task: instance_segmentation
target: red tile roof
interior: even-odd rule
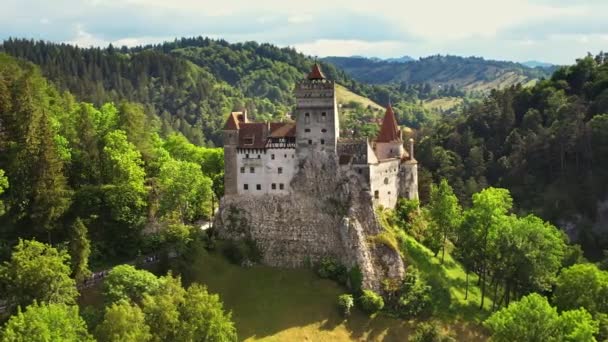
[[[261,149],[265,147],[267,135],[268,127],[268,123],[241,123],[239,131],[239,140],[238,147],[249,148],[257,148]]]
[[[296,124],[294,123],[270,123],[270,137],[295,137],[296,135]]]
[[[295,138],[296,132],[296,127],[295,123],[250,123],[252,122],[244,123],[239,123],[239,138],[238,147],[243,148],[249,148],[264,149],[269,138]]]
[[[399,141],[401,140],[399,127],[396,120],[394,112],[390,103],[387,108],[379,134],[376,140],[378,142],[386,142]]]
[[[310,73],[309,73],[307,78],[310,80],[318,80],[325,79],[325,77],[321,70],[320,69],[319,65],[316,63],[315,63]]]
[[[223,129],[226,130],[239,130],[239,121],[237,117],[237,113],[236,112],[232,112],[229,116]]]

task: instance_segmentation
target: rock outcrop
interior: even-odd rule
[[[255,196],[239,195],[227,196],[222,199],[216,219],[215,226],[220,238],[233,240],[248,239],[255,241],[262,254],[262,262],[267,265],[285,267],[303,267],[309,262],[313,263],[327,256],[332,256],[349,268],[357,266],[361,269],[363,276],[363,287],[379,291],[381,287],[381,281],[386,278],[402,278],[404,273],[404,265],[399,253],[381,244],[373,244],[369,238],[382,231],[374,210],[370,194],[363,186],[364,182],[359,175],[349,170],[341,170],[333,154],[318,152],[300,164],[299,169],[291,184],[292,192],[288,195],[271,195]]]

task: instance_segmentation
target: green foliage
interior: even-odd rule
[[[98,341],[105,342],[121,341],[128,342],[142,342],[149,341],[153,338],[150,332],[150,328],[145,322],[143,313],[137,305],[133,305],[126,301],[121,300],[108,307],[107,306],[103,320],[97,327],[95,331],[95,336]]]
[[[71,239],[69,245],[69,250],[71,258],[72,274],[74,278],[78,283],[89,277],[91,273],[88,267],[88,261],[91,251],[90,242],[87,236],[88,230],[81,219],[77,218],[72,225]]]
[[[104,298],[109,304],[121,300],[133,301],[137,303],[140,303],[145,294],[152,293],[158,290],[161,284],[158,278],[153,274],[144,270],[139,270],[130,265],[120,265],[113,268],[104,280],[103,287]]]
[[[598,323],[592,319],[590,314],[583,309],[562,312],[560,316],[545,298],[537,294],[531,294],[516,302],[511,303],[509,307],[501,309],[483,323],[492,332],[492,341],[581,341],[595,341],[594,336],[598,331]]]
[[[363,275],[359,266],[357,265],[348,270],[348,274],[349,284],[351,289],[353,293],[357,295],[361,292],[363,280]]]
[[[439,186],[431,185],[431,195],[429,209],[430,218],[432,219],[431,230],[435,232],[429,235],[439,236],[439,244],[442,251],[442,262],[444,260],[447,239],[455,234],[456,229],[460,226],[462,210],[457,199],[446,179],[442,179]],[[437,256],[439,250],[434,250]]]
[[[231,317],[231,313],[226,313],[218,295],[209,293],[205,287],[197,284],[193,284],[187,289],[185,297],[185,305],[181,308],[179,337],[178,341],[237,341],[237,332]]]
[[[3,170],[1,168],[0,170],[0,195],[9,187],[9,183],[7,178],[6,178]],[[0,200],[0,216],[2,216],[4,214],[5,210],[4,204],[2,200]]]
[[[437,325],[431,322],[424,322],[417,324],[415,332],[407,341],[414,342],[450,342],[455,340],[452,337],[443,333],[437,326]]]
[[[146,319],[146,323],[150,326],[154,341],[174,341],[179,335],[180,314],[179,309],[185,302],[185,294],[186,290],[181,287],[181,278],[175,278],[170,275],[159,279],[159,287],[152,293],[148,292],[143,294],[142,306]]]
[[[74,280],[70,278],[71,271],[69,264],[70,257],[67,252],[58,250],[46,244],[29,240],[20,240],[14,248],[10,261],[4,263],[0,268],[0,278],[6,289],[6,294],[10,304],[26,307],[36,300],[42,303],[58,303],[73,304],[78,294]]]
[[[225,313],[218,295],[209,294],[204,286],[193,284],[186,290],[182,287],[180,278],[170,275],[160,278],[160,287],[153,293],[145,293],[142,305],[146,323],[150,328],[153,341],[236,341],[237,337],[230,313]]]
[[[319,277],[333,280],[339,283],[339,284],[346,285],[348,278],[348,272],[347,267],[343,265],[336,259],[332,257],[323,257],[316,266],[316,272],[319,276]]]
[[[182,220],[191,221],[195,220],[203,216],[208,218],[211,211],[210,207],[212,191],[212,181],[202,173],[200,165],[192,162],[174,160],[170,160],[163,164],[160,170],[159,181],[159,189],[161,193],[161,214],[165,214],[171,212],[178,212]]]
[[[55,303],[47,304],[43,304],[33,303],[26,308],[24,312],[19,311],[17,314],[11,317],[0,334],[0,340],[3,342],[41,342],[54,341],[81,342],[96,341],[88,334],[86,324],[78,314],[78,307]]]
[[[243,239],[239,240],[234,240],[226,241],[222,248],[222,252],[232,263],[237,264],[242,264],[244,261],[257,262],[261,260],[262,255],[256,243],[251,239]]]
[[[384,308],[384,301],[382,297],[374,292],[370,290],[363,290],[361,295],[358,300],[360,306],[363,311],[371,315],[375,314]]]
[[[562,270],[557,278],[553,295],[553,302],[559,310],[571,310],[579,308],[583,308],[593,315],[600,313],[608,314],[608,272],[599,270],[595,264],[578,264]]]
[[[339,296],[338,295],[337,304],[339,309],[343,316],[346,317],[350,316],[352,308],[354,307],[354,300],[352,295],[350,294],[343,294]]]
[[[431,313],[432,307],[431,288],[424,279],[421,278],[418,269],[412,266],[408,266],[406,273],[401,286],[395,307],[395,311],[400,315],[404,317],[410,317],[425,316]]]
[[[0,89],[0,97],[3,101],[0,111],[0,124],[3,128],[1,141],[2,155],[0,159],[0,166],[12,184],[6,191],[5,205],[10,209],[9,216],[13,222],[26,227],[26,232],[39,234],[46,233],[49,238],[59,219],[69,207],[71,193],[64,174],[64,164],[70,153],[64,147],[65,138],[58,132],[61,128],[56,116],[65,108],[53,100],[58,96],[46,82],[37,69],[31,65],[11,59],[4,55],[0,55],[0,77],[2,85]]]
[[[426,128],[418,146],[416,159],[432,172],[435,181],[446,177],[463,204],[468,204],[470,195],[489,185],[509,189],[521,212],[533,212],[544,219],[554,222],[562,220],[573,222],[581,221],[577,231],[579,240],[587,257],[598,259],[608,240],[602,238],[593,233],[583,235],[583,228],[587,220],[573,219],[582,216],[590,220],[596,219],[597,203],[605,199],[608,188],[607,140],[608,86],[608,65],[604,54],[579,59],[576,64],[558,69],[551,79],[540,81],[531,88],[516,86],[492,92],[482,101],[465,106],[461,115]]]

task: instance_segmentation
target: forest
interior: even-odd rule
[[[510,190],[520,212],[533,213],[562,226],[575,226],[568,232],[574,240],[580,242],[589,258],[601,259],[603,250],[608,249],[608,235],[599,226],[598,208],[606,199],[608,179],[607,149],[608,137],[608,54],[580,58],[575,65],[559,68],[551,78],[540,82],[533,87],[514,86],[501,90],[494,90],[481,102],[466,106],[460,114],[448,117],[434,125],[425,126],[420,132],[417,159],[428,172],[426,176],[437,181],[442,178],[448,179],[459,199],[470,205],[471,195],[488,186],[504,187]]]
[[[71,45],[11,39],[2,44],[0,56],[0,297],[1,341],[46,340],[85,341],[233,341],[238,339],[234,320],[217,295],[188,278],[193,256],[223,245],[199,229],[209,219],[223,194],[223,151],[219,147],[223,120],[231,110],[247,108],[257,120],[285,118],[294,106],[292,88],[315,60],[290,49],[252,42],[235,44],[200,37],[135,48],[78,48]],[[410,126],[420,167],[420,201],[401,201],[395,210],[378,209],[384,230],[369,242],[398,250],[409,266],[403,281],[385,281],[382,295],[356,287],[357,272],[328,259],[311,266],[320,277],[337,281],[347,292],[337,298],[337,305],[346,318],[354,307],[367,315],[421,320],[412,341],[450,341],[435,323],[450,314],[479,326],[483,335],[497,341],[591,341],[608,339],[608,238],[599,213],[608,191],[608,53],[584,57],[530,86],[519,84],[492,91],[444,116],[420,108],[419,102],[435,92],[424,85],[369,85],[356,81],[339,69],[324,62],[326,75],[358,94],[382,104],[392,100],[400,124]],[[80,305],[78,298],[89,280],[118,263],[104,275],[99,297],[102,309]],[[173,271],[159,275],[131,266],[155,253],[162,255],[161,265]],[[367,108],[356,107],[350,114],[351,125],[372,121]],[[256,251],[255,246],[229,245],[224,249],[242,258]],[[455,86],[446,91],[456,97],[463,91]],[[455,287],[465,292],[463,298],[451,294]],[[449,278],[448,268],[464,277]]]
[[[130,101],[143,104],[146,114],[160,118],[161,133],[180,132],[193,143],[200,146],[221,146],[220,129],[228,112],[234,109],[240,110],[246,108],[253,118],[259,120],[282,120],[291,110],[295,102],[292,91],[296,81],[309,71],[314,60],[290,48],[279,48],[273,45],[253,42],[235,43],[201,37],[177,39],[173,42],[130,48],[116,48],[111,45],[106,48],[81,48],[65,44],[19,39],[9,39],[0,44],[0,51],[12,56],[28,60],[40,66],[44,76],[53,82],[60,91],[69,91],[80,100],[100,106],[107,102]],[[392,85],[368,85],[356,81],[329,63],[321,63],[327,78],[332,79],[356,93],[365,96],[384,106],[390,101],[395,105],[403,107],[402,118],[408,125],[417,127],[431,120],[429,113],[415,102],[417,92],[408,91]]]

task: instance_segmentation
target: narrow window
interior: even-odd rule
[[[324,139],[320,139],[320,144],[323,145],[325,144],[325,140]]]
[[[246,154],[245,157],[247,159],[249,159],[249,154]]]
[[[276,183],[272,183],[271,185],[271,189],[274,190],[276,190]]]
[[[248,190],[248,184],[244,184],[243,188],[245,189],[243,190]]]
[[[326,112],[322,112],[321,117],[321,122],[325,122],[326,120]]]
[[[284,154],[284,158],[287,158],[287,154]]]
[[[261,155],[257,155],[257,158],[260,159],[261,159]]]
[[[312,140],[308,140],[308,144],[311,145],[312,145]]]
[[[305,123],[308,124],[310,123],[310,115],[309,113],[305,113]]]
[[[361,174],[362,174],[362,169],[358,169],[358,173]]]
[[[261,190],[261,184],[257,184],[256,187],[257,190]]]
[[[280,167],[278,169],[278,174],[282,174],[283,173],[283,169],[284,168]]]
[[[284,190],[284,185],[285,184],[281,183],[279,185],[280,190]]]
[[[255,173],[255,168],[254,167],[250,167],[250,173]]]
[[[271,160],[274,160],[275,159],[275,155],[273,154],[271,154]]]
[[[375,191],[374,192],[374,197],[375,199],[379,199],[379,191],[377,190]]]

